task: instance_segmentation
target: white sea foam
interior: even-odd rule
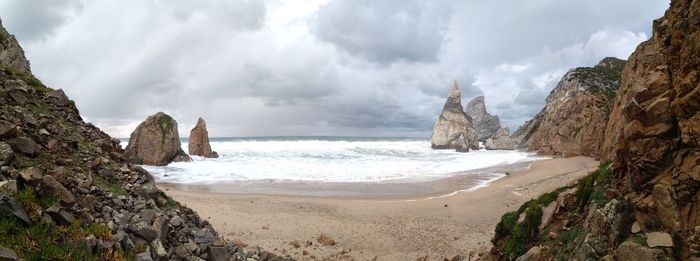
[[[451,150],[431,150],[429,141],[421,139],[385,139],[339,138],[298,139],[290,138],[266,139],[214,139],[211,143],[213,149],[219,153],[220,158],[214,159],[194,157],[192,162],[180,162],[161,167],[144,166],[157,180],[165,182],[195,184],[207,184],[230,181],[238,181],[275,180],[325,182],[368,182],[425,181],[453,176],[460,172],[490,167],[498,165],[532,161],[544,159],[531,153],[515,151],[490,151],[482,150],[465,153],[458,153]],[[183,141],[183,149],[187,149],[187,142]]]

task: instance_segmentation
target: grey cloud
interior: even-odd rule
[[[321,39],[333,44],[342,50],[378,63],[389,63],[400,60],[415,62],[437,62],[443,44],[446,27],[451,12],[447,1],[432,1],[400,0],[381,1],[363,0],[334,0],[320,7],[312,24],[313,32]]]
[[[0,15],[3,19],[3,24],[8,28],[12,29],[13,33],[18,38],[25,41],[34,41],[41,40],[53,35],[54,31],[73,15],[82,10],[82,4],[76,0],[38,0],[34,1],[18,0],[5,0],[0,3]]]
[[[668,2],[652,0],[590,1],[490,1],[360,1],[336,0],[300,11],[304,6],[275,1],[247,0],[233,1],[85,1],[80,12],[70,11],[55,23],[43,23],[44,32],[32,31],[30,22],[18,17],[14,9],[28,9],[35,13],[51,13],[62,8],[56,1],[39,7],[30,1],[0,2],[0,15],[10,31],[16,34],[51,35],[38,41],[20,37],[35,74],[51,87],[62,88],[76,102],[84,117],[116,136],[125,137],[146,115],[165,110],[177,119],[182,133],[187,133],[199,116],[205,117],[212,136],[298,135],[387,135],[427,137],[444,103],[452,81],[456,79],[461,86],[464,103],[478,95],[485,95],[489,112],[498,114],[504,125],[513,129],[540,110],[546,96],[566,70],[573,67],[592,65],[605,56],[624,57],[648,35],[652,19],[661,15]]]

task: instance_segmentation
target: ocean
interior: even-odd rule
[[[147,170],[160,182],[180,184],[215,184],[225,182],[249,181],[358,183],[415,182],[428,181],[455,176],[467,171],[492,167],[500,165],[527,162],[545,159],[532,153],[517,151],[489,151],[483,150],[460,153],[450,150],[432,150],[428,139],[414,138],[325,137],[253,137],[249,138],[210,138],[210,145],[221,157],[212,159],[193,156],[193,162],[178,162],[163,166],[142,166]],[[183,150],[187,151],[187,139],[181,139]],[[122,146],[126,147],[128,140],[122,140]]]

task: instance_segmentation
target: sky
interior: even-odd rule
[[[575,67],[595,65],[602,58],[610,56],[627,59],[639,43],[650,37],[652,21],[662,16],[669,4],[669,0],[496,0],[492,1],[404,0],[230,0],[189,1],[177,0],[0,0],[0,19],[9,32],[16,36],[30,61],[33,73],[49,87],[63,89],[76,103],[83,117],[114,137],[128,137],[135,127],[149,115],[162,111],[178,120],[180,136],[187,136],[199,117],[205,118],[211,136],[284,136],[313,135],[429,137],[453,81],[457,79],[462,91],[463,105],[476,96],[484,95],[488,112],[499,116],[503,125],[513,130],[542,109],[546,97],[566,71]]]

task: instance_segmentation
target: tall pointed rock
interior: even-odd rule
[[[188,146],[190,155],[195,155],[210,158],[218,158],[218,153],[212,150],[209,142],[208,131],[206,127],[206,122],[200,117],[197,122],[196,126],[191,130],[189,138]]]
[[[477,133],[478,139],[483,142],[492,137],[501,127],[500,121],[498,116],[492,115],[487,112],[485,105],[485,100],[484,96],[478,96],[470,101],[467,105],[465,111],[472,119],[474,128]]]
[[[440,115],[433,128],[431,139],[431,147],[434,149],[454,149],[461,152],[466,152],[472,149],[478,150],[479,146],[476,132],[472,126],[472,120],[463,110],[461,102],[461,93],[458,85],[455,80],[451,89],[447,100]]]

